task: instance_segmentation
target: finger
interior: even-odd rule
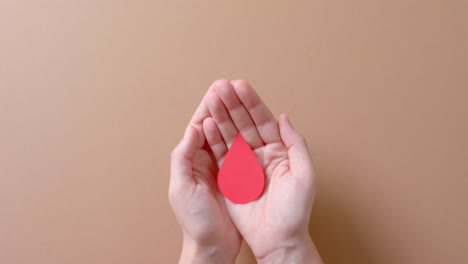
[[[292,126],[289,120],[285,114],[284,114],[279,117],[279,129],[281,138],[284,144],[288,150],[288,154],[290,162],[290,166],[291,172],[295,175],[313,176],[313,171],[312,164],[308,148],[306,143],[304,139]]]
[[[271,111],[269,109],[264,103],[249,83],[243,80],[235,80],[231,82],[238,97],[249,114],[256,126],[260,136],[264,143],[268,144],[273,143],[280,142],[281,140],[279,133],[277,122]]]
[[[193,128],[190,124],[187,128],[183,138],[179,144],[174,149],[171,154],[171,175],[170,177],[171,185],[176,185],[183,182],[193,182],[192,167],[192,159],[197,147],[198,134],[195,128]]]
[[[205,102],[206,102],[207,98],[213,91],[213,89],[215,82],[208,88],[208,89],[201,102],[194,113],[189,123],[192,127],[196,129],[198,136],[198,146],[200,147],[204,145],[205,139],[203,131],[203,121],[205,118],[210,116],[210,112]]]
[[[216,123],[213,118],[209,117],[204,120],[203,125],[203,129],[208,143],[216,160],[218,161],[218,165],[222,164],[222,161],[228,150],[228,149],[224,141]]]
[[[258,132],[256,127],[249,114],[238,98],[231,83],[228,82],[223,85],[214,87],[214,91],[218,94],[222,101],[228,111],[229,115],[237,129],[242,135],[252,148],[258,148],[264,145],[264,144]]]
[[[206,101],[205,101],[210,113],[217,125],[224,141],[229,148],[238,132],[225,107],[223,103],[216,92],[212,92],[211,94],[207,96]],[[219,81],[218,85],[224,85],[228,81]]]

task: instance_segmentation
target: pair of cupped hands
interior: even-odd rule
[[[180,263],[234,263],[240,251],[242,238],[246,241],[259,263],[322,263],[308,231],[308,226],[314,198],[315,175],[307,145],[304,139],[292,126],[286,115],[281,115],[276,119],[251,86],[245,80],[218,80],[211,85],[188,125],[183,138],[173,151],[171,157],[171,173],[169,191],[169,199],[177,219],[183,230],[183,243]],[[246,204],[235,204],[221,194],[217,182],[217,175],[230,146],[239,131],[257,157],[265,173],[265,189],[259,198]]]

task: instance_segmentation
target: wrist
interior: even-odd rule
[[[296,263],[300,264],[304,263],[319,264],[323,263],[309,235],[290,239],[282,242],[282,244],[267,254],[267,255],[256,257],[257,263],[261,264],[292,263]]]
[[[181,256],[178,264],[183,264],[187,263],[194,264],[201,263],[205,264],[216,263],[235,263],[236,258],[238,254],[231,252],[230,249],[217,244],[211,245],[203,245],[195,241],[188,239],[184,238]]]

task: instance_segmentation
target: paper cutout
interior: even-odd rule
[[[218,184],[222,194],[234,203],[242,204],[250,202],[258,198],[264,189],[265,179],[264,171],[255,154],[240,133],[238,133],[233,142],[222,164],[218,174]]]

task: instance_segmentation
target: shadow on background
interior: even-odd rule
[[[310,233],[317,248],[325,264],[339,264],[344,263],[351,264],[355,264],[379,263],[370,256],[369,245],[365,244],[359,231],[353,224],[352,215],[349,208],[345,208],[336,197],[331,194],[324,193],[316,198],[309,226]]]
[[[243,241],[241,251],[236,261],[236,264],[255,264],[256,262],[255,258],[252,252],[249,247],[245,241]]]

